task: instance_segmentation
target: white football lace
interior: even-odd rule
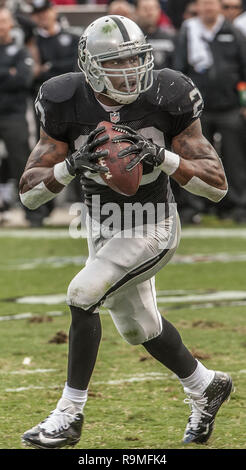
[[[75,420],[74,415],[72,415],[64,411],[61,411],[58,409],[53,410],[50,415],[42,422],[40,427],[41,431],[45,431],[47,433],[53,433],[53,434],[69,428],[70,424]]]
[[[204,415],[208,415],[206,416],[212,417],[212,415],[204,410],[204,408],[207,404],[207,397],[195,398],[195,399],[190,396],[189,397],[189,398],[184,399],[184,403],[190,404],[189,405],[192,412],[190,416],[190,420],[189,425],[192,429],[197,429],[200,423],[201,417]]]

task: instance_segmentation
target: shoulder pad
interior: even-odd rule
[[[156,101],[171,114],[179,115],[193,112],[194,104],[194,98],[197,94],[197,100],[201,109],[203,108],[203,101],[199,91],[191,79],[182,73],[177,71],[166,68],[159,71],[156,77]]]
[[[42,91],[42,96],[47,100],[56,103],[60,103],[68,100],[72,98],[76,91],[78,87],[84,79],[83,73],[67,73],[62,75],[54,77],[50,79],[43,83],[41,87]]]

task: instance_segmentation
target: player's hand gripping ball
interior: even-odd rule
[[[142,162],[137,165],[131,170],[126,169],[126,167],[136,155],[132,154],[128,155],[123,158],[118,158],[118,153],[132,145],[130,142],[112,142],[112,139],[117,136],[124,134],[112,128],[112,123],[105,121],[98,123],[97,128],[105,126],[105,132],[100,133],[100,137],[106,135],[110,136],[108,140],[97,148],[97,151],[108,150],[108,155],[98,159],[98,164],[107,167],[109,171],[106,173],[100,173],[101,177],[110,188],[117,192],[127,196],[133,196],[137,191],[141,181],[143,168],[142,167]]]

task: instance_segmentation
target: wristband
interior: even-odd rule
[[[163,171],[168,175],[172,175],[178,168],[180,164],[180,156],[170,151],[166,150],[165,151],[165,157],[164,161],[160,166],[161,170]]]
[[[67,166],[66,161],[62,161],[62,162],[55,164],[54,167],[53,172],[54,170],[54,177],[56,180],[56,181],[65,186],[66,186],[74,179],[75,175],[71,175],[68,170]]]
[[[198,177],[197,176],[193,176],[185,185],[181,186],[183,188],[193,194],[204,197],[214,202],[219,202],[226,194],[228,190],[226,189],[220,189],[212,186],[202,180]]]

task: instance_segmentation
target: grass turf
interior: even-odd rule
[[[14,299],[20,296],[65,293],[69,282],[80,268],[72,263],[58,268],[45,265],[32,269],[18,269],[24,261],[42,257],[87,255],[86,240],[33,240],[2,238],[0,250],[1,259],[0,282],[0,316],[29,312],[35,315],[36,319],[1,321],[1,351],[0,368],[1,380],[0,449],[21,449],[20,437],[23,432],[46,417],[54,407],[60,396],[66,377],[67,343],[57,344],[49,341],[60,331],[68,334],[70,318],[68,307],[63,304],[51,305],[40,304],[32,305],[15,303]],[[90,387],[89,398],[85,410],[86,419],[82,438],[76,449],[183,449],[182,436],[189,413],[188,407],[183,403],[184,395],[180,384],[173,374],[151,358],[141,346],[130,346],[119,336],[108,314],[102,309],[103,337]],[[229,403],[223,406],[218,415],[214,432],[205,449],[245,449],[246,414],[245,407],[246,382],[245,357],[245,320],[246,306],[217,305],[210,308],[191,309],[187,304],[162,304],[158,305],[162,314],[178,328],[185,343],[207,367],[230,372],[236,388]],[[157,290],[179,289],[188,290],[215,289],[222,290],[245,290],[245,262],[225,263],[170,264],[157,275],[156,282]],[[178,250],[178,254],[206,253],[245,253],[245,241],[238,239],[183,239]],[[62,316],[48,318],[47,313],[54,310],[62,311]],[[30,365],[24,365],[23,361],[28,356],[31,360]],[[189,448],[204,448],[204,446],[190,445]]]

